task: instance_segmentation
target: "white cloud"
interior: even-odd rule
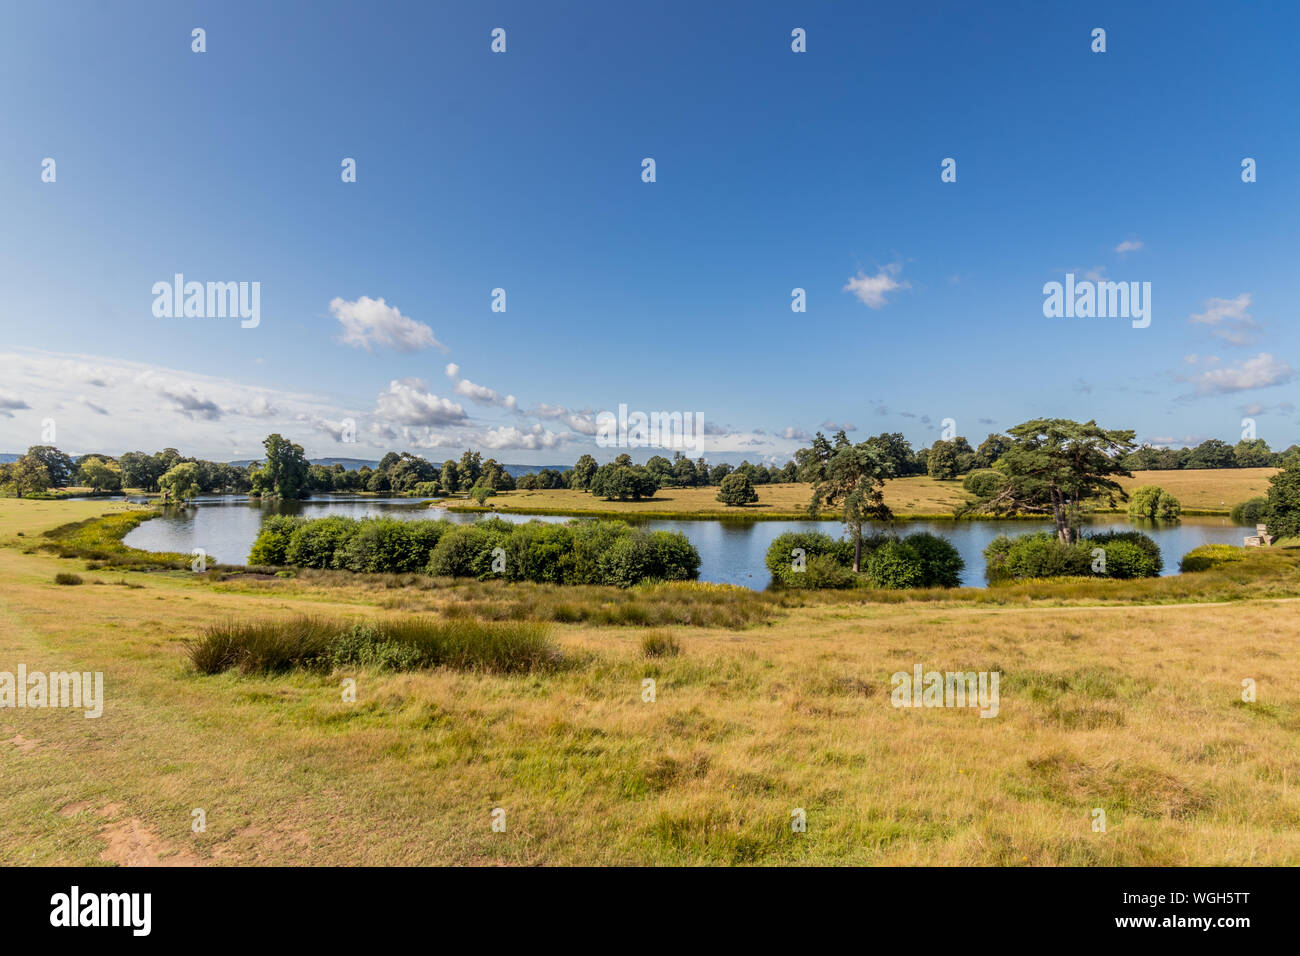
[[[252,457],[261,453],[261,440],[273,430],[294,438],[302,415],[356,417],[355,413],[337,407],[328,397],[250,385],[235,380],[112,358],[23,349],[0,353],[0,378],[9,390],[0,400],[0,451],[20,451],[38,442],[43,418],[56,420],[58,446],[72,454],[99,452],[115,455],[130,450],[176,447],[188,455],[223,460]],[[86,384],[94,384],[94,403],[86,401]],[[333,443],[319,453],[339,453]]]
[[[467,379],[462,379],[455,384],[454,391],[458,394],[471,399],[481,404],[495,405],[514,410],[517,406],[517,401],[514,395],[507,395],[503,396],[495,390],[475,383]]]
[[[851,277],[841,291],[851,291],[865,304],[874,309],[881,309],[888,303],[885,295],[898,290],[911,288],[907,281],[900,282],[895,278],[901,270],[901,264],[892,264],[884,267],[874,276],[868,276],[859,271],[856,277]]]
[[[445,373],[447,377],[454,379],[459,375],[459,365],[455,363],[448,363],[445,367]]]
[[[445,348],[435,339],[433,331],[429,326],[401,314],[399,310],[386,304],[384,298],[374,299],[362,295],[357,301],[350,302],[337,297],[330,301],[330,309],[343,327],[342,343],[371,351],[374,345],[387,346],[399,351],[412,352],[431,347]]]
[[[1205,302],[1206,312],[1190,315],[1188,320],[1194,324],[1211,326],[1214,335],[1236,345],[1248,344],[1258,338],[1260,326],[1248,311],[1252,300],[1251,294],[1244,293],[1233,299],[1211,298]]]
[[[1211,367],[1186,379],[1194,384],[1198,395],[1227,393],[1282,384],[1292,380],[1296,374],[1289,364],[1267,353],[1261,353],[1255,357],[1237,362],[1227,367]],[[1204,364],[1217,366],[1217,361],[1211,362],[1207,360]]]
[[[452,425],[464,422],[467,417],[463,407],[454,401],[432,394],[420,379],[409,378],[391,381],[387,390],[378,395],[374,414],[380,421],[401,425],[426,427]]]
[[[1135,239],[1131,239],[1120,242],[1115,248],[1115,252],[1121,254],[1142,249],[1145,245],[1141,240]]]
[[[804,441],[809,440],[812,436],[802,429],[791,426],[783,430],[781,437],[788,440],[793,440]]]
[[[566,439],[561,435],[550,431],[535,423],[531,428],[524,430],[511,426],[502,426],[488,429],[479,434],[479,445],[484,448],[496,450],[511,449],[526,449],[531,450],[556,448],[563,444]]]

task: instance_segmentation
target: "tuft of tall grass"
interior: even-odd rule
[[[436,667],[509,673],[551,670],[563,665],[565,659],[543,625],[526,623],[502,623],[428,617],[409,617],[360,623],[340,622],[304,616],[285,620],[229,622],[207,626],[197,639],[185,642],[192,665],[201,674],[217,674],[234,668],[245,674],[281,672],[294,669],[324,671],[349,664],[393,670],[410,670]]]
[[[675,657],[680,654],[682,649],[680,644],[670,633],[659,631],[653,631],[644,635],[641,640],[641,646],[643,655],[648,658]]]
[[[64,585],[73,586],[83,584],[83,579],[77,574],[62,572],[58,572],[54,578],[54,582],[59,585]]]

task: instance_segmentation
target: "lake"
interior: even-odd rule
[[[355,518],[381,516],[407,520],[444,518],[456,523],[471,523],[481,516],[425,507],[411,499],[387,499],[328,496],[301,502],[261,503],[241,497],[199,497],[194,508],[174,509],[139,526],[124,538],[125,545],[145,550],[188,553],[199,547],[220,562],[245,564],[263,519],[272,514],[291,514],[314,518],[337,514]],[[763,562],[769,545],[778,535],[791,530],[819,530],[837,538],[843,535],[842,524],[824,521],[764,521],[652,520],[637,523],[651,529],[681,531],[701,553],[700,580],[740,585],[762,590],[771,580]],[[985,586],[983,549],[997,534],[1020,534],[1051,527],[1047,522],[1006,520],[998,521],[898,521],[893,527],[901,535],[924,530],[943,536],[956,547],[966,564],[961,583],[974,587]],[[1139,527],[1160,545],[1166,574],[1177,573],[1178,561],[1187,552],[1204,543],[1240,544],[1248,531],[1224,518],[1190,517],[1171,524]],[[1089,530],[1132,529],[1135,524],[1117,515],[1090,523]],[[499,516],[512,523],[533,520],[562,523],[570,518],[505,514]]]

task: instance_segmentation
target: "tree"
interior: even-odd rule
[[[253,475],[253,492],[260,495],[273,495],[282,499],[295,500],[301,497],[308,484],[309,465],[301,446],[293,443],[274,432],[263,441],[267,459]]]
[[[458,467],[459,490],[466,491],[472,489],[482,475],[482,457],[480,452],[466,450],[461,457]]]
[[[884,481],[894,475],[891,464],[878,447],[866,441],[854,446],[846,442],[833,450],[819,432],[813,446],[801,464],[801,477],[813,482],[813,495],[807,510],[811,517],[817,517],[824,507],[839,508],[846,528],[852,534],[854,542],[853,572],[858,573],[861,567],[862,527],[868,520],[890,521],[893,514],[883,500]]]
[[[583,454],[576,463],[571,473],[571,487],[580,490],[587,490],[599,466],[593,456],[589,454]]]
[[[709,482],[714,485],[720,485],[727,475],[733,471],[733,467],[728,463],[723,462],[713,467],[709,472]]]
[[[440,485],[447,494],[454,494],[459,488],[459,470],[457,464],[454,460],[448,459],[443,464],[440,477]]]
[[[159,478],[158,483],[164,503],[174,500],[182,502],[193,499],[200,493],[198,478],[198,466],[193,462],[180,462]]]
[[[1300,458],[1290,457],[1285,467],[1269,479],[1270,487],[1267,493],[1266,520],[1268,532],[1276,537],[1293,537],[1300,536]]]
[[[730,506],[742,506],[758,501],[758,495],[748,477],[738,472],[726,476],[722,481],[716,500]]]
[[[479,506],[483,506],[488,498],[497,494],[492,486],[484,482],[480,482],[470,490],[470,497],[477,502]]]
[[[75,475],[76,467],[72,458],[53,446],[33,446],[28,449],[25,457],[31,458],[45,466],[52,487],[66,487],[70,485]]]
[[[1195,469],[1208,469],[1231,468],[1237,465],[1233,447],[1218,439],[1209,439],[1192,449],[1188,457],[1185,467]]]
[[[1272,464],[1273,456],[1268,445],[1265,440],[1257,438],[1253,440],[1242,439],[1233,449],[1234,460],[1237,467],[1246,468],[1267,467]]]
[[[1136,488],[1131,492],[1128,510],[1130,517],[1159,520],[1177,520],[1181,514],[1181,505],[1178,499],[1158,486],[1148,485]]]
[[[610,500],[638,500],[644,497],[653,497],[659,487],[654,478],[644,467],[623,465],[611,463],[600,467],[592,481],[590,490],[594,495]]]
[[[1130,430],[1104,430],[1093,420],[1083,424],[1067,419],[1036,419],[1010,429],[1011,444],[994,468],[1005,476],[1003,487],[991,496],[971,503],[963,511],[1004,513],[1021,512],[1052,514],[1055,522],[1058,540],[1067,545],[1077,541],[1083,503],[1102,494],[1127,500],[1124,490],[1111,476],[1131,476],[1121,459],[1134,449],[1134,432]]]
[[[87,456],[79,463],[79,480],[93,491],[121,489],[122,484],[122,475],[120,467],[117,463],[98,456]]]
[[[1010,439],[1003,435],[991,432],[979,446],[975,454],[974,468],[991,468],[996,461],[1003,455],[1010,445]]]
[[[654,477],[659,488],[678,484],[675,477],[672,463],[666,458],[658,454],[649,458],[645,466],[646,470]]]
[[[902,433],[883,433],[877,436],[867,439],[868,444],[878,449],[886,461],[890,464],[894,474],[900,476],[908,473],[913,457],[913,449]]]
[[[29,453],[25,455],[17,461],[7,466],[4,481],[5,486],[12,489],[17,498],[21,498],[26,494],[37,494],[48,490],[53,484],[48,467],[42,459]]]
[[[142,451],[123,453],[118,461],[121,472],[121,480],[123,488],[135,488],[145,491],[157,491],[157,480],[166,470],[160,461]]]
[[[958,477],[959,471],[958,449],[954,441],[937,440],[931,445],[927,459],[927,472],[930,478],[940,480],[951,480]]]

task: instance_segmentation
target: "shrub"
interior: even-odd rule
[[[1210,570],[1228,564],[1244,560],[1246,549],[1225,544],[1206,544],[1198,547],[1184,555],[1180,562],[1180,570],[1185,573]]]
[[[327,568],[334,567],[335,554],[357,530],[358,524],[356,520],[341,516],[331,516],[324,518],[303,522],[292,530],[285,552],[285,563],[298,567]]]
[[[641,646],[643,655],[648,658],[673,657],[678,656],[681,652],[681,645],[670,633],[654,631],[646,634],[642,637]]]
[[[823,557],[829,559],[820,563],[827,570],[830,564],[841,564],[847,573],[851,565],[852,545],[848,545],[848,560],[842,560],[843,544],[823,533],[815,531],[785,532],[773,540],[766,553],[765,564],[772,576],[773,582],[790,587],[818,587],[807,578],[807,566],[814,558]],[[804,553],[805,571],[795,571],[795,557],[792,552],[800,548]]]
[[[304,522],[299,518],[282,515],[273,515],[266,518],[262,523],[248,559],[250,564],[274,566],[287,564],[286,554],[292,533]]]
[[[443,533],[453,527],[449,521],[403,521],[386,518],[373,518],[360,521],[355,531],[334,554],[334,567],[358,572],[377,573],[383,572],[404,573],[422,571],[428,563],[430,555]]]
[[[483,579],[492,576],[493,550],[498,547],[504,547],[509,531],[500,527],[507,522],[496,519],[473,524],[456,526],[442,535],[430,555],[427,569],[430,574],[451,577],[472,577]]]
[[[1069,545],[1061,543],[1054,533],[1038,532],[1013,538],[999,536],[985,548],[986,577],[990,583],[1017,579],[1085,575],[1091,574],[1091,552],[1080,543]]]
[[[1159,547],[1151,537],[1138,531],[1127,531],[1117,530],[1090,535],[1081,540],[1087,549],[1102,547],[1106,555],[1105,576],[1115,578],[1157,577],[1163,568],[1163,560]]]
[[[1084,537],[1070,545],[1063,544],[1052,532],[1039,532],[1012,538],[1000,535],[985,548],[986,577],[991,584],[1012,580],[1073,576],[1102,576],[1116,578],[1151,577],[1158,575],[1163,566],[1160,549],[1150,537],[1137,531],[1110,531]],[[1092,551],[1100,547],[1105,553],[1105,572],[1093,571],[1094,559]]]
[[[967,474],[964,478],[962,483],[964,490],[981,499],[992,497],[1005,487],[1007,480],[1005,475],[995,469],[977,469]]]
[[[1235,523],[1252,527],[1261,523],[1265,523],[1267,508],[1267,497],[1259,496],[1237,504],[1232,507],[1229,518]]]
[[[567,525],[530,522],[514,529],[504,545],[506,554],[505,575],[510,580],[561,583],[572,579],[574,568],[574,531]]]
[[[59,585],[73,586],[83,584],[83,580],[79,575],[63,572],[55,574],[54,582]]]
[[[925,532],[918,532],[904,538],[903,542],[916,553],[920,561],[922,576],[921,587],[958,587],[961,582],[961,573],[965,567],[964,561],[955,547],[945,538]]]
[[[1157,486],[1139,486],[1131,493],[1127,513],[1132,517],[1160,520],[1173,520],[1179,518],[1181,511],[1181,505],[1177,498]]]
[[[923,585],[925,577],[921,556],[910,545],[900,540],[889,540],[873,549],[866,561],[864,570],[869,581],[875,587],[893,589],[917,587]]]

